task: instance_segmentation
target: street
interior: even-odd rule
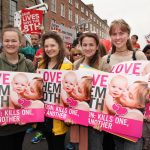
[[[23,145],[23,150],[48,150],[47,145],[47,144],[46,140],[42,140],[42,141],[36,144],[33,144],[30,142],[32,138],[35,133],[35,132],[27,134],[26,133],[25,139]]]

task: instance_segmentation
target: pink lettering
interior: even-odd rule
[[[106,87],[107,85],[107,81],[108,75],[96,75],[98,76],[93,75],[93,83],[94,87],[96,85],[98,85],[102,87]],[[98,84],[98,82],[99,82],[99,83]]]
[[[133,74],[138,75],[140,74],[140,66],[143,64],[139,63],[135,63],[133,69]]]
[[[43,76],[44,80],[44,81],[48,82],[46,81],[58,83],[61,82],[61,78],[62,72],[46,72],[48,71],[44,72],[44,78]]]
[[[0,83],[4,85],[8,85],[9,84],[9,80],[10,74],[4,74],[6,73],[2,74],[4,73],[0,73]]]
[[[132,63],[128,64],[130,63],[116,65],[112,67],[111,73],[121,73],[132,74],[139,75],[140,73],[140,67],[141,63],[136,63],[134,62]]]

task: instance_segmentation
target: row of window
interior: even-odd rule
[[[57,9],[56,5],[57,7],[56,1],[58,0],[51,0],[51,11],[56,13],[56,7]],[[101,22],[99,22],[99,20],[91,14],[90,15],[90,19],[92,20],[101,26]],[[64,17],[65,17],[65,5],[63,4],[61,4],[61,16]],[[72,19],[73,14],[71,9],[69,7],[68,18],[70,21],[74,21]],[[76,13],[75,18],[75,23],[78,23],[78,17]],[[75,7],[78,8],[79,8],[79,3],[77,2],[75,2]],[[89,16],[89,13],[87,9],[85,12],[86,17],[87,16]],[[84,12],[84,8],[85,7],[81,6],[81,12],[85,13]],[[72,0],[69,0],[69,3],[72,4]]]

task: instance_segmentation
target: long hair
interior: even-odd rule
[[[148,86],[148,83],[144,81],[135,81],[134,83],[138,84],[137,88],[136,89],[136,97],[138,101],[141,106],[145,106],[145,102],[146,104],[149,100],[148,99],[149,90],[150,90]]]
[[[127,22],[126,22],[122,19],[117,19],[119,20],[114,20],[111,24],[109,30],[109,35],[111,36],[116,27],[120,27],[121,31],[126,32],[130,35],[131,30],[130,27]],[[133,47],[132,47],[130,39],[128,39],[126,45],[128,50],[133,51]],[[116,48],[112,43],[112,52],[111,50],[112,55],[114,52],[115,54]]]
[[[97,34],[93,33],[92,33],[86,32],[88,33],[83,33],[80,38],[79,40],[82,48],[82,43],[84,38],[87,37],[93,38],[95,41],[98,48],[96,51],[96,52],[93,56],[89,61],[89,64],[88,65],[92,67],[97,68],[97,65],[100,63],[98,63],[100,56],[99,40],[99,38]]]
[[[64,44],[62,39],[57,33],[53,32],[49,32],[45,33],[42,37],[42,43],[41,41],[42,45],[43,49],[44,49],[45,40],[50,39],[50,38],[55,40],[56,42],[57,44],[58,42],[59,48],[59,52],[57,56],[57,62],[53,69],[60,69],[61,66],[63,62],[65,55],[65,49]],[[46,64],[47,67],[48,65],[48,64],[51,60],[45,52],[45,49],[44,52],[44,56],[43,54],[44,64]]]
[[[42,97],[41,100],[43,97],[43,79],[39,77],[36,77],[32,79],[36,81],[36,88],[39,96]]]

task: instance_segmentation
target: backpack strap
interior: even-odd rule
[[[110,61],[111,53],[110,53],[107,58],[107,62],[109,65]]]
[[[133,60],[137,60],[136,57],[136,51],[134,49],[132,57]]]

